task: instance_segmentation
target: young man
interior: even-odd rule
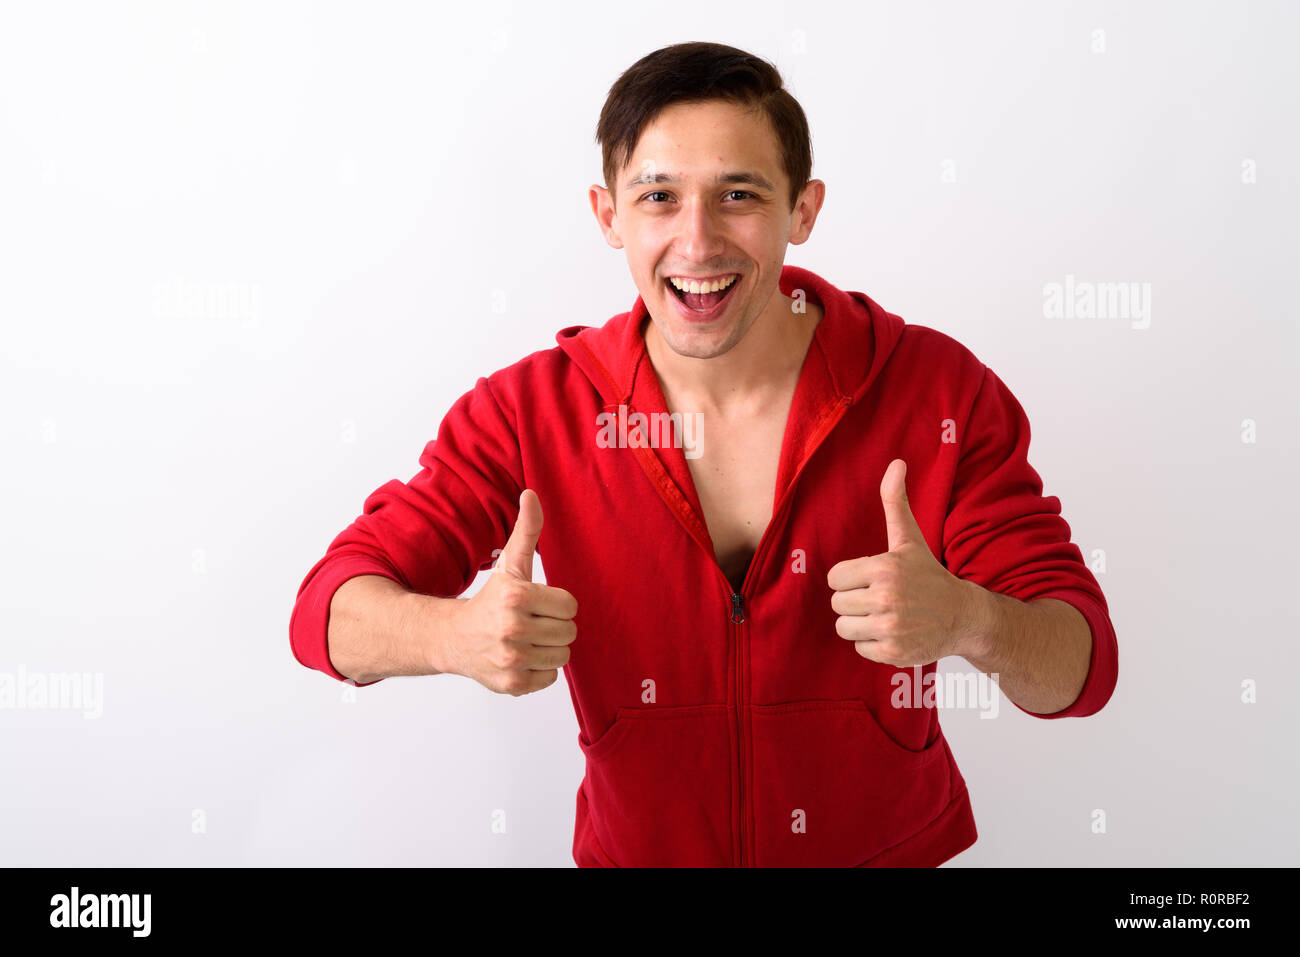
[[[1117,677],[1116,639],[1102,592],[1027,456],[1030,424],[1018,402],[994,372],[952,338],[889,314],[863,293],[843,291],[809,270],[782,265],[788,244],[807,240],[824,198],[825,184],[812,178],[807,120],[769,63],[728,46],[690,42],[656,51],[632,66],[611,89],[598,126],[606,185],[591,187],[591,207],[609,245],[624,250],[639,294],[632,308],[598,327],[570,326],[546,349],[482,379],[451,408],[410,482],[383,484],[303,581],[289,628],[300,663],[362,686],[396,675],[460,674],[513,696],[550,686],[564,667],[587,769],[577,793],[574,859],[580,865],[939,865],[977,839],[967,788],[927,696],[899,693],[900,678],[932,682],[938,658],[957,654],[990,675],[1021,710],[1047,718],[1092,715],[1108,701]],[[493,576],[470,600],[457,598],[498,555]],[[532,582],[534,551],[544,558],[548,584]]]

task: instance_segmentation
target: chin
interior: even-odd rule
[[[694,324],[675,315],[670,315],[666,321],[656,325],[661,337],[673,352],[684,357],[706,359],[726,354],[740,341],[749,325],[735,321],[704,325]]]

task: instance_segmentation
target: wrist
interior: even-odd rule
[[[421,651],[422,673],[427,675],[456,673],[449,651],[460,614],[467,603],[466,599],[437,597],[417,595],[412,618],[414,624],[416,645]]]
[[[994,597],[992,593],[973,582],[959,579],[964,596],[953,652],[974,663],[990,658],[993,639],[995,614],[992,604]]]

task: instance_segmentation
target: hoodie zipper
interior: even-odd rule
[[[743,665],[746,595],[752,608],[751,584],[771,540],[781,528],[790,501],[804,468],[828,433],[840,420],[853,400],[851,396],[841,395],[823,410],[821,423],[806,444],[808,449],[775,507],[772,518],[762,536],[751,560],[739,592],[735,591],[712,550],[692,535],[712,563],[729,599],[728,620],[735,645],[734,679],[736,694],[737,761],[738,775],[737,788],[739,804],[736,832],[738,836],[733,861],[734,866],[752,866],[752,852],[748,847],[747,838],[752,825],[752,801],[745,785],[750,761],[744,728]],[[662,464],[650,448],[633,446],[634,451],[654,486],[681,524],[692,531],[679,509],[690,510],[681,493],[668,479]],[[625,400],[629,417],[634,411],[630,400]]]
[[[732,612],[730,620],[733,624],[732,635],[734,643],[736,708],[736,730],[739,806],[739,826],[737,830],[738,839],[736,845],[738,856],[732,863],[744,867],[745,854],[746,788],[746,769],[744,758],[742,678],[743,674],[741,660],[744,649],[742,624],[746,621],[743,610],[743,582],[742,593],[731,592]]]
[[[753,595],[751,586],[767,547],[784,524],[790,501],[804,468],[825,437],[844,415],[852,400],[850,396],[842,396],[823,414],[823,422],[807,443],[808,449],[782,495],[751,559],[739,593],[735,591],[715,555],[709,554],[730,597],[731,609],[729,619],[735,644],[735,669],[738,786],[739,802],[738,854],[737,867],[754,866],[748,838],[753,826],[752,799],[746,786],[752,757],[745,733],[745,710],[743,671],[745,608],[745,598],[748,594],[752,603]]]

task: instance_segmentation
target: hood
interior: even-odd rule
[[[778,283],[782,293],[791,297],[795,289],[804,289],[809,297],[820,302],[826,312],[816,329],[810,351],[819,346],[833,391],[855,403],[870,387],[892,353],[905,325],[904,319],[887,312],[862,292],[841,290],[808,269],[785,264]],[[599,327],[576,325],[559,330],[555,341],[588,378],[608,405],[627,404],[633,393],[638,373],[649,361],[642,330],[649,315],[642,297],[638,295],[630,311],[615,316]]]

